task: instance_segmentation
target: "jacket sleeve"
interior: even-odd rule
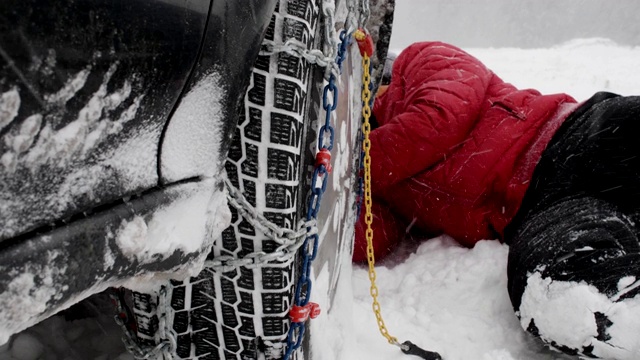
[[[380,104],[376,104],[381,126],[371,132],[372,182],[374,192],[388,187],[427,169],[446,157],[449,152],[466,139],[479,115],[485,97],[485,93],[493,74],[481,62],[465,52],[453,46],[437,42],[415,43],[403,51],[394,64],[391,84]]]

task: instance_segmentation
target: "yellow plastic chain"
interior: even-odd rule
[[[373,245],[373,230],[371,225],[373,221],[372,208],[371,173],[371,159],[370,152],[371,142],[369,138],[371,129],[370,121],[371,113],[370,103],[371,97],[371,92],[369,88],[371,80],[370,71],[370,60],[369,55],[365,53],[362,58],[363,76],[363,84],[362,97],[363,105],[362,114],[364,119],[362,129],[364,137],[363,141],[364,157],[364,192],[365,214],[367,250],[368,269],[369,279],[371,283],[370,292],[372,299],[372,308],[376,318],[380,333],[386,338],[389,343],[397,346],[401,346],[396,337],[390,335],[382,316],[381,311],[381,306],[378,300],[378,289],[376,283],[375,259]],[[357,30],[354,35],[357,40],[367,35]]]

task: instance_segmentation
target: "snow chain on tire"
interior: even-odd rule
[[[322,71],[315,71],[316,67],[301,58],[281,52],[273,55],[262,55],[257,58],[226,164],[227,175],[233,186],[239,189],[250,203],[270,221],[281,227],[295,230],[306,204],[301,179],[308,175],[303,156],[308,126],[307,115],[309,110],[312,87],[321,85]],[[183,282],[172,281],[171,307],[173,311],[173,330],[177,339],[176,353],[179,359],[256,359],[260,353],[267,359],[280,359],[284,353],[289,325],[288,312],[292,304],[293,288],[300,259],[296,257],[283,262],[273,261],[258,268],[238,267],[228,272],[208,267],[197,276]],[[318,26],[320,7],[318,0],[279,0],[266,33],[263,45],[283,44],[287,39],[294,38],[312,50],[319,42]],[[272,252],[278,245],[248,223],[232,206],[232,224],[215,243],[210,258],[225,256],[242,257],[257,251]],[[157,346],[158,317],[156,309],[156,297],[147,294],[133,293],[133,301],[139,344],[146,346]]]

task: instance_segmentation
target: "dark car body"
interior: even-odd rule
[[[249,80],[250,71],[274,8],[275,0],[7,0],[0,2],[0,345],[6,341],[9,336],[92,294],[115,285],[143,286],[166,274],[179,272],[205,257],[214,236],[226,225],[226,200],[222,191],[223,164],[237,119],[237,110]],[[183,229],[166,225],[173,219],[182,219]],[[185,209],[191,209],[199,216],[185,215]]]

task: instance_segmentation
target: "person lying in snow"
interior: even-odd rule
[[[389,254],[411,229],[430,235],[447,234],[469,248],[482,239],[499,239],[510,245],[508,264],[508,291],[514,308],[523,328],[553,347],[566,353],[606,359],[640,359],[640,243],[640,97],[625,97],[603,91],[580,103],[567,94],[543,95],[532,89],[521,90],[503,81],[478,60],[456,47],[438,42],[415,43],[403,51],[394,63],[389,86],[379,93],[374,105],[375,126],[371,133],[374,252],[378,260]],[[353,261],[367,261],[364,216],[357,222]]]

